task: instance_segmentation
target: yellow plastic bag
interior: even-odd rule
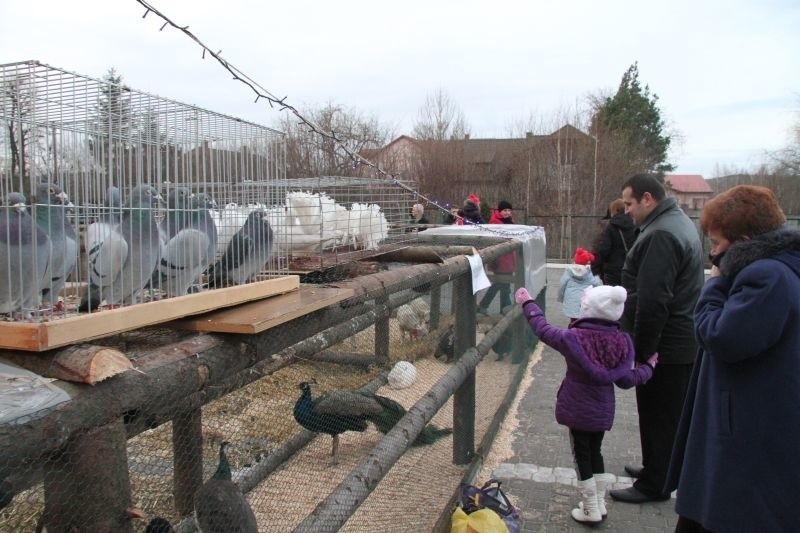
[[[461,507],[457,507],[453,513],[451,520],[451,533],[509,533],[508,528],[499,515],[490,509],[481,509],[470,514],[466,514]]]

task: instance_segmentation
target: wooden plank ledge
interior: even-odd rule
[[[187,316],[206,312],[296,290],[300,285],[298,276],[289,275],[241,285],[159,300],[113,309],[109,309],[62,318],[56,318],[47,322],[0,322],[0,348],[34,351],[41,351],[78,343],[173,320]]]
[[[353,296],[353,289],[346,289],[311,286],[303,286],[299,290],[264,300],[243,304],[233,308],[225,309],[170,322],[167,326],[196,331],[247,334],[255,334],[325,307]]]

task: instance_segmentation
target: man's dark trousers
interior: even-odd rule
[[[655,499],[668,498],[669,494],[663,494],[673,443],[681,415],[684,400],[692,369],[692,363],[687,364],[658,364],[652,378],[646,383],[636,388],[637,405],[639,420],[641,444],[644,467],[639,477],[634,483],[634,487],[646,495]]]

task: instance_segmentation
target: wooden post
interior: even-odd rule
[[[43,464],[45,501],[42,524],[47,531],[78,531],[82,533],[127,532],[133,531],[131,523],[125,512],[131,505],[131,492],[128,469],[126,441],[127,437],[122,418],[113,421],[102,427],[89,430],[70,439],[64,449]]]
[[[441,286],[437,285],[431,289],[430,298],[430,330],[432,331],[439,328],[441,312],[440,305],[441,307]]]
[[[453,463],[458,464],[466,464],[472,459],[475,449],[475,371],[474,368],[454,394],[453,421],[454,440],[453,445]],[[473,294],[471,273],[468,272],[457,277],[453,284],[453,296],[455,311],[454,352],[459,359],[465,351],[475,345],[476,335],[476,310],[475,299]]]
[[[202,435],[202,422],[201,409],[198,408],[175,417],[172,422],[172,437],[174,470],[173,491],[176,511],[181,517],[191,514],[194,509],[194,495],[203,482]]]
[[[390,336],[389,317],[388,315],[375,321],[375,335],[374,339],[375,345],[375,355],[378,360],[388,364],[389,358],[389,350]],[[376,298],[375,302],[376,306],[388,304],[388,298],[386,297]]]
[[[525,320],[524,315],[522,315],[511,325],[512,343],[512,363],[519,363],[523,361],[525,356],[525,352],[530,348],[527,344],[526,339],[528,336],[527,328],[529,327]],[[514,276],[514,282],[512,288],[512,301],[514,297],[514,293],[518,288],[525,287],[525,265],[521,247],[515,252],[516,266]]]

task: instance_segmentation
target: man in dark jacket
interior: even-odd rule
[[[673,198],[666,198],[662,184],[653,175],[639,174],[626,181],[622,189],[623,201],[638,230],[636,242],[627,254],[622,273],[622,284],[629,293],[621,321],[623,328],[633,336],[637,360],[642,362],[658,351],[659,364],[651,380],[636,389],[643,463],[643,468],[625,466],[626,471],[637,479],[632,488],[610,491],[614,499],[631,503],[665,500],[671,496],[663,491],[671,452],[697,347],[694,335],[693,310],[704,281],[701,247],[698,231]]]

